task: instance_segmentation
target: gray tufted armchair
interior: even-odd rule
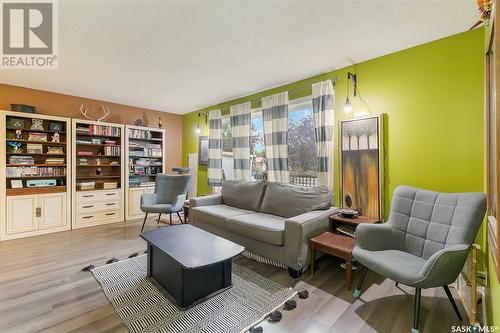
[[[484,193],[439,193],[400,185],[394,192],[389,220],[386,224],[372,225],[359,225],[356,231],[356,244],[352,255],[363,267],[358,285],[353,294],[356,298],[360,296],[360,291],[368,269],[404,285],[415,287],[414,320],[411,332],[418,333],[421,288],[443,287],[458,317],[463,320],[447,285],[456,280],[465,263],[469,251],[481,224],[486,210],[486,197]]]
[[[149,213],[159,213],[158,220],[158,225],[162,213],[170,214],[170,224],[172,224],[172,213],[177,213],[179,219],[183,222],[179,214],[183,207],[187,194],[190,176],[185,174],[179,175],[157,174],[155,184],[155,192],[151,194],[145,194],[141,196],[141,210],[146,213],[141,230],[142,233]]]

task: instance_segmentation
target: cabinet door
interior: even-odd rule
[[[20,196],[7,196],[7,234],[13,234],[23,232],[35,231],[38,230],[38,218],[36,213],[36,209],[38,205],[38,195],[24,195]]]
[[[129,205],[128,203],[129,211],[129,215],[134,215],[141,214],[142,212],[140,208],[140,204],[141,196],[146,193],[145,189],[141,188],[135,189],[129,189]]]
[[[56,228],[66,226],[67,222],[66,205],[67,195],[66,193],[56,193],[50,194],[39,195],[39,206],[41,210],[41,215],[39,219],[39,229]]]

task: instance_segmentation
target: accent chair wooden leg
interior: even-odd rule
[[[172,227],[172,213],[170,213],[170,221],[169,222]]]
[[[146,213],[144,219],[141,230],[141,232],[143,232],[145,225],[147,219],[148,213]]]
[[[180,212],[176,212],[178,217],[181,222],[182,225],[184,223],[179,213]]]
[[[421,291],[421,288],[416,288],[415,290],[414,303],[414,310],[413,327],[411,331],[411,333],[418,333],[419,316],[420,312]]]
[[[447,285],[444,285],[443,287],[447,295],[447,296],[451,303],[454,310],[458,317],[461,322],[463,319],[453,297],[449,288]]]
[[[358,281],[357,288],[354,290],[353,295],[354,298],[358,298],[360,296],[361,292],[361,288],[366,277],[367,271],[368,270],[367,267],[363,266],[362,269],[360,278]]]
[[[158,227],[159,226],[161,215],[161,213],[159,213],[158,219],[157,222]]]

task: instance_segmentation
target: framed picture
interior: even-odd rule
[[[208,165],[208,148],[209,140],[207,136],[200,136],[199,138],[198,153],[198,157],[199,165]]]
[[[359,211],[361,215],[376,218],[383,220],[383,140],[382,115],[381,115],[339,121],[339,127],[340,133],[339,137],[340,151],[340,180],[341,207],[346,208],[346,196],[351,197],[352,201],[351,209],[355,209]]]
[[[11,180],[11,188],[23,188],[23,185],[22,180]]]

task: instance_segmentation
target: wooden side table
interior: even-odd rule
[[[380,221],[379,219],[362,216],[355,218],[346,218],[342,216],[334,214],[329,217],[333,232],[326,232],[311,239],[310,240],[310,251],[311,271],[313,275],[315,271],[315,259],[316,251],[318,251],[341,258],[345,260],[345,278],[347,289],[351,290],[352,260],[352,251],[355,245],[355,238],[346,235],[342,233],[337,232],[336,228],[342,225],[348,225],[352,227],[355,227],[360,224],[368,223],[372,224]]]
[[[351,286],[352,258],[352,253],[355,243],[355,239],[351,237],[341,235],[337,233],[330,232],[326,232],[311,239],[310,238],[311,271],[313,275],[315,271],[315,258],[316,250],[341,258],[345,260],[345,278],[347,289],[350,290]]]

